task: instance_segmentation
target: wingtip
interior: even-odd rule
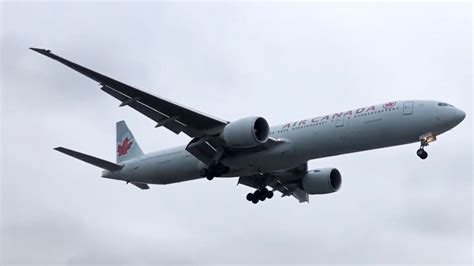
[[[65,149],[62,147],[56,147],[52,149],[58,151],[60,151]]]
[[[43,54],[52,52],[50,50],[46,49],[38,48],[30,47],[29,49],[33,50],[33,51]]]

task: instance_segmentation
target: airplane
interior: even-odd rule
[[[54,148],[58,151],[103,169],[102,177],[129,182],[141,189],[149,189],[149,184],[170,184],[204,178],[211,180],[215,177],[238,177],[238,183],[256,189],[253,193],[248,193],[246,199],[254,204],[272,198],[276,191],[281,192],[281,197],[292,196],[300,202],[309,202],[309,195],[333,193],[340,189],[343,177],[337,168],[330,167],[308,170],[308,160],[419,142],[420,146],[416,153],[421,159],[426,159],[428,155],[425,148],[441,134],[455,127],[464,119],[466,114],[461,110],[445,102],[426,100],[415,100],[393,101],[295,121],[270,127],[265,118],[258,116],[250,116],[231,122],[219,119],[133,87],[60,57],[49,50],[36,48],[30,49],[59,62],[99,83],[102,90],[120,101],[120,107],[128,106],[156,122],[156,127],[163,127],[177,134],[182,132],[192,138],[186,145],[145,154],[124,121],[116,122],[116,142],[117,146],[115,163],[62,147]]]

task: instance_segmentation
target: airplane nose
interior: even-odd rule
[[[463,111],[459,109],[457,109],[457,117],[459,120],[459,122],[463,121],[466,115],[467,114]]]
[[[452,118],[454,124],[456,125],[463,121],[466,115],[467,114],[463,111],[457,108],[456,108]]]

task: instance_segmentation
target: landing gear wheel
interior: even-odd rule
[[[272,191],[268,191],[266,195],[267,198],[270,199],[274,196],[274,192]]]
[[[418,152],[416,152],[419,157],[424,160],[425,159],[428,157],[428,153],[423,149],[421,148],[416,151]]]
[[[266,193],[263,191],[259,191],[257,196],[260,201],[264,201],[266,198]]]
[[[251,193],[248,193],[246,197],[246,198],[248,201],[252,201],[254,197],[255,196]]]
[[[270,199],[274,196],[274,192],[269,190],[266,187],[264,188],[256,190],[254,193],[248,193],[246,197],[247,200],[250,201],[255,204],[259,202],[260,201],[265,201],[266,199]]]
[[[417,156],[424,160],[425,159],[428,157],[428,153],[424,150],[425,147],[429,145],[429,143],[435,140],[436,140],[436,136],[431,134],[425,134],[426,136],[420,138],[420,148],[416,151]]]
[[[206,178],[210,181],[211,180],[215,177],[213,176],[207,176]]]

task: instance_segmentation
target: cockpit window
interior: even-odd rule
[[[437,106],[446,107],[444,106],[454,107],[451,105],[446,103],[441,102],[437,104],[439,105]]]

